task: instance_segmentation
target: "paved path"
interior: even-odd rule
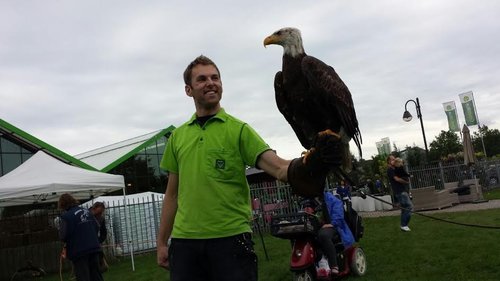
[[[488,200],[490,201],[479,203],[463,203],[450,207],[439,210],[419,211],[420,212],[426,214],[436,213],[451,212],[471,211],[476,210],[493,209],[500,208],[500,200]],[[358,214],[363,217],[373,217],[394,216],[400,216],[400,210],[390,210],[388,211],[361,212],[358,212]]]

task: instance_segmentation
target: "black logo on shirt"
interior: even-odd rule
[[[221,159],[216,159],[215,164],[215,168],[218,169],[225,169],[225,160]]]

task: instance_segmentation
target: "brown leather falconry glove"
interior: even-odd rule
[[[342,145],[340,139],[338,136],[326,134],[324,135],[318,135],[313,148],[309,151],[307,155],[302,157],[293,159],[288,167],[287,176],[293,193],[305,197],[314,197],[322,194],[325,186],[325,180],[330,170],[335,167],[339,167],[342,162]]]

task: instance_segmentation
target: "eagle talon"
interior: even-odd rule
[[[329,129],[326,130],[322,131],[318,133],[319,138],[320,137],[330,135],[335,137],[339,139],[342,137],[337,133],[336,133]]]
[[[302,153],[303,157],[302,161],[304,165],[305,164],[307,163],[307,160],[311,153],[315,151],[315,148],[311,148],[311,149]]]

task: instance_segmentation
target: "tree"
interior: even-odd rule
[[[462,144],[457,134],[451,131],[446,131],[442,130],[435,140],[430,143],[429,158],[430,161],[438,161],[442,158],[446,158],[450,155],[455,154],[463,150]]]
[[[406,156],[407,164],[412,167],[419,166],[425,163],[425,150],[419,147],[415,146],[412,147],[408,146],[406,148]]]
[[[480,130],[473,133],[472,140],[475,152],[478,153],[483,153],[483,148],[481,140],[481,136],[480,133],[483,134],[484,148],[485,146],[487,156],[492,157],[500,154],[500,131],[497,129],[490,129],[484,124],[480,129]]]
[[[386,162],[387,156],[383,155],[372,156],[372,159],[364,160],[366,159],[361,159],[357,160],[353,155],[353,171],[348,175],[353,182],[350,184],[361,186],[369,180],[373,181],[378,178],[381,178],[380,174],[385,175],[387,167]],[[337,182],[341,180],[335,177],[329,177],[330,182]]]
[[[370,180],[374,181],[378,179],[384,180],[387,168],[387,162],[386,164],[387,155],[374,155],[370,160],[366,160],[364,161],[364,165],[366,173],[366,179],[370,179]]]
[[[392,155],[395,157],[401,157],[401,150],[397,147],[395,143],[393,143],[393,151],[389,154]]]

